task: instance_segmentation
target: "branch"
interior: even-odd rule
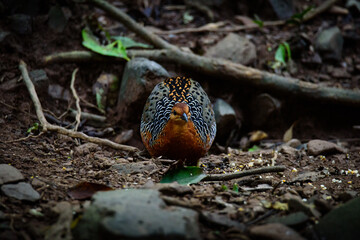
[[[43,128],[43,132],[49,131],[53,131],[65,135],[75,138],[79,138],[86,141],[91,142],[102,145],[108,146],[115,149],[125,151],[132,152],[136,152],[140,151],[137,148],[130,146],[115,143],[109,140],[95,137],[91,137],[81,132],[76,132],[48,123],[44,115],[41,104],[37,95],[36,91],[32,82],[29,77],[25,62],[20,59],[19,68],[22,74],[23,78],[32,100],[35,108],[36,114]]]
[[[111,4],[105,1],[101,0],[87,0],[87,2],[91,3],[104,11],[112,16],[117,20],[124,24],[128,29],[134,32],[144,39],[146,41],[154,45],[155,47],[163,49],[171,49],[175,50],[179,48],[167,42],[158,36],[150,32],[136,22],[129,16],[125,13]]]
[[[200,181],[225,181],[234,179],[241,178],[246,176],[255,175],[266,173],[277,172],[282,172],[286,170],[286,167],[284,166],[270,166],[268,167],[264,167],[255,169],[247,170],[241,172],[229,174],[216,174],[208,175],[203,179]]]
[[[128,56],[132,58],[137,57],[143,57],[158,61],[177,63],[208,75],[221,77],[221,79],[226,79],[236,84],[248,84],[285,93],[289,95],[301,96],[316,100],[343,104],[360,106],[360,91],[331,87],[323,87],[313,83],[307,82],[294,78],[281,76],[249,67],[226,60],[199,56],[191,53],[169,50],[128,50]],[[89,61],[93,60],[98,61],[124,61],[124,59],[101,56],[95,53],[87,51],[78,51],[74,52],[67,52],[59,53],[47,56],[43,60],[45,64],[64,62],[74,62]]]
[[[328,0],[324,2],[316,8],[313,9],[306,14],[305,15],[303,18],[303,22],[313,19],[316,16],[322,13],[328,9],[338,1],[336,0]]]

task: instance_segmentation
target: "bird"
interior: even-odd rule
[[[215,115],[210,101],[206,93],[198,82],[186,77],[173,77],[165,80],[157,84],[152,91],[147,100],[144,107],[141,119],[140,130],[142,140],[147,150],[153,158],[161,156],[176,160],[180,160],[187,166],[199,166],[199,159],[207,153],[213,142],[216,134],[216,126]]]

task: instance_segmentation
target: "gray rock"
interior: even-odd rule
[[[294,5],[292,0],[269,0],[270,3],[274,11],[279,19],[283,20],[291,18],[292,15],[294,15]]]
[[[323,59],[326,59],[339,61],[341,60],[343,44],[344,41],[340,30],[338,27],[331,27],[320,32],[317,37],[315,43],[315,47],[317,51],[319,51]]]
[[[287,226],[295,226],[300,225],[306,222],[309,218],[305,213],[301,212],[294,212],[296,213],[291,213],[285,216],[277,216],[271,217],[265,222],[270,223],[279,223],[283,224]]]
[[[34,190],[30,184],[29,183],[19,182],[21,183],[13,184],[7,184],[2,186],[1,189],[2,191],[6,196],[15,198],[20,200],[24,200],[34,202],[40,199],[40,196],[38,192]]]
[[[63,32],[67,23],[68,19],[62,8],[58,5],[51,7],[48,14],[49,18],[48,24],[50,28],[56,32]]]
[[[68,101],[72,98],[71,97],[69,90],[64,88],[61,86],[57,84],[50,84],[48,88],[48,93],[52,98],[57,99]]]
[[[214,46],[208,49],[204,56],[210,57],[227,59],[231,61],[237,63],[248,65],[254,62],[257,58],[255,45],[246,38],[237,34],[229,33],[225,38],[220,41]]]
[[[10,36],[10,32],[2,31],[0,31],[0,42],[2,42],[9,34]]]
[[[334,143],[322,140],[319,140],[315,139],[317,140],[312,140],[308,142],[307,147],[308,154],[311,155],[317,156],[318,155],[324,155],[336,153],[345,153],[346,151],[339,146]]]
[[[124,119],[122,118],[136,117],[132,120],[140,120],[142,110],[145,104],[147,98],[155,85],[169,76],[169,74],[162,66],[155,62],[144,58],[134,58],[126,64],[121,83],[120,88],[118,99],[117,107],[119,118]]]
[[[198,213],[192,210],[178,207],[167,207],[164,201],[161,199],[158,191],[145,189],[140,190],[136,189],[129,189],[125,190],[119,190],[107,192],[99,192],[93,196],[93,203],[85,212],[82,218],[74,230],[74,239],[84,239],[88,240],[97,239],[195,239],[200,239],[198,221]]]
[[[261,127],[266,125],[270,126],[275,123],[279,123],[276,121],[278,113],[280,112],[281,105],[280,101],[270,95],[266,93],[262,93],[256,97],[252,103],[252,108],[251,106],[252,112],[251,114],[252,118],[252,122],[255,127]]]
[[[244,224],[237,221],[232,220],[226,215],[222,215],[215,213],[214,213],[207,211],[201,211],[201,215],[200,216],[202,221],[205,221],[211,224],[212,225],[221,226],[219,227],[235,228],[241,231],[241,232],[245,231],[245,227],[246,228]]]
[[[298,150],[292,147],[286,145],[282,145],[280,149],[280,152],[285,154],[292,155],[292,156],[295,155]]]
[[[295,197],[296,198],[291,198],[288,200],[288,204],[289,210],[295,212],[300,211],[311,217],[319,218],[321,216],[320,212],[316,209],[314,204],[308,204],[299,199]]]
[[[31,34],[32,32],[32,17],[28,15],[22,14],[15,14],[9,17],[10,22],[10,26],[12,30],[16,33],[25,35],[26,34]]]
[[[34,70],[29,73],[29,75],[36,88],[36,89],[38,92],[45,91],[48,89],[49,85],[49,80],[46,73],[43,69],[37,69],[39,70]]]
[[[16,182],[24,179],[24,177],[19,170],[14,167],[7,164],[0,164],[0,185],[7,183]]]
[[[299,147],[301,144],[300,140],[296,139],[292,139],[285,144],[287,146],[289,146],[295,148]]]
[[[292,229],[282,224],[278,223],[268,223],[270,224],[266,224],[253,227],[250,230],[250,235],[256,239],[278,240],[304,240],[306,239]]]
[[[318,239],[336,240],[340,239],[344,240],[348,240],[359,239],[360,233],[360,198],[356,198],[336,208],[323,217],[315,227],[315,229],[319,236]]]
[[[316,182],[319,178],[323,178],[325,177],[323,173],[321,172],[302,172],[298,174],[299,175],[295,177],[289,182],[293,183],[300,182],[300,183],[307,182]]]
[[[144,171],[150,172],[157,168],[157,167],[154,163],[150,162],[140,162],[136,163],[120,164],[116,164],[111,167],[113,169],[117,170],[119,174],[132,174],[141,173],[146,172]]]
[[[217,99],[214,105],[213,110],[214,110],[217,127],[217,139],[226,141],[229,136],[230,132],[234,129],[237,128],[236,123],[236,115],[234,110],[228,103],[221,99]]]

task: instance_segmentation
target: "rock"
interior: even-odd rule
[[[226,215],[222,215],[215,213],[214,213],[207,211],[201,211],[201,215],[200,216],[202,221],[204,221],[211,224],[211,225],[215,225],[220,227],[235,228],[241,231],[241,232],[245,231],[245,226],[244,224],[237,221],[232,220],[228,217]]]
[[[72,98],[71,97],[70,93],[68,89],[65,89],[61,86],[57,84],[50,84],[48,88],[48,93],[52,98],[62,100],[68,101]]]
[[[15,182],[20,181],[24,179],[24,177],[19,170],[14,167],[7,164],[0,164],[0,185],[7,183]]]
[[[220,41],[214,46],[208,49],[204,56],[208,57],[221,58],[229,60],[233,62],[238,63],[245,65],[252,64],[257,58],[255,45],[246,38],[237,34],[230,33]]]
[[[162,66],[155,62],[144,58],[135,58],[128,62],[127,63],[123,75],[120,88],[117,105],[118,116],[120,119],[127,118],[133,118],[133,120],[140,122],[141,114],[147,98],[155,85],[169,76],[169,74]]]
[[[116,143],[123,144],[131,140],[133,136],[133,132],[135,132],[131,129],[127,130],[125,130],[121,132],[121,133],[116,136],[114,140]]]
[[[290,19],[294,14],[294,5],[292,0],[269,0],[270,3],[274,11],[279,19],[284,20]]]
[[[31,184],[34,188],[38,188],[43,187],[47,184],[46,183],[42,181],[37,178],[33,178],[31,182]]]
[[[90,154],[92,152],[100,151],[101,149],[101,148],[98,144],[92,143],[85,143],[76,147],[75,146],[74,155],[77,156],[84,156]]]
[[[358,16],[360,15],[360,2],[357,0],[347,0],[345,7],[349,9],[349,11],[353,14],[351,15]]]
[[[166,184],[161,183],[157,184],[151,188],[156,189],[163,194],[168,195],[172,195],[181,196],[187,194],[191,194],[193,193],[193,189],[190,186],[186,185],[180,185],[179,183],[175,182],[171,183],[164,183]]]
[[[15,198],[20,200],[24,200],[34,202],[40,199],[40,196],[38,192],[34,190],[30,184],[29,183],[19,182],[21,183],[13,184],[7,184],[2,186],[1,189],[2,191],[6,196]]]
[[[2,31],[0,31],[0,44],[9,34],[10,36],[10,32]]]
[[[126,190],[119,190],[107,192],[99,192],[93,196],[93,203],[86,211],[73,232],[74,238],[80,240],[84,239],[88,240],[99,239],[195,239],[200,239],[198,220],[198,213],[192,210],[178,207],[167,207],[165,203],[160,197],[159,191],[147,189],[128,189]]]
[[[105,110],[108,106],[112,107],[115,106],[117,100],[119,88],[119,79],[116,75],[108,73],[101,73],[101,74],[97,79],[95,83],[93,84],[92,89],[93,94],[96,96],[97,106],[100,108]]]
[[[346,151],[339,146],[334,143],[322,140],[312,140],[308,142],[307,147],[308,154],[316,156],[322,154],[320,155],[324,155],[336,153],[345,153]]]
[[[291,148],[296,148],[300,146],[301,144],[300,140],[296,139],[292,139],[285,144],[287,146],[293,147]]]
[[[264,93],[257,96],[252,103],[252,108],[251,106],[252,111],[251,115],[252,119],[252,124],[256,127],[262,127],[266,125],[270,126],[274,124],[274,123],[278,123],[276,119],[281,107],[281,105],[280,101],[270,95],[266,93]]]
[[[293,155],[291,156],[295,155],[298,150],[292,147],[285,145],[283,145],[282,147],[281,145],[280,152],[284,154]]]
[[[68,18],[61,7],[58,5],[56,5],[51,7],[48,14],[49,18],[48,25],[52,30],[58,33],[63,32],[63,30],[64,30],[68,20]]]
[[[325,177],[323,173],[319,172],[302,172],[298,174],[299,175],[291,179],[290,183],[294,183],[299,182],[303,183],[304,182],[316,182],[319,178],[323,178]]]
[[[10,26],[12,30],[16,33],[24,35],[27,34],[31,34],[32,32],[32,17],[28,15],[22,14],[15,14],[9,17],[10,22]]]
[[[280,217],[278,216],[271,217],[265,222],[270,223],[279,223],[283,224],[287,226],[297,226],[302,224],[308,221],[309,219],[309,218],[305,213],[301,212],[296,212],[283,216]]]
[[[278,223],[270,223],[266,224],[253,227],[250,230],[250,235],[256,239],[278,240],[306,240],[303,237],[292,229],[282,224]]]
[[[36,88],[37,92],[47,91],[47,90],[49,86],[49,79],[46,73],[43,69],[37,69],[39,70],[34,70],[29,73],[29,75],[32,81]]]
[[[319,33],[315,41],[315,47],[317,51],[319,51],[323,59],[326,59],[339,61],[341,60],[343,44],[344,41],[340,30],[338,27],[334,27],[323,30]]]
[[[291,198],[288,200],[288,204],[289,210],[295,212],[300,211],[311,217],[319,218],[321,214],[320,213],[316,208],[315,210],[315,205],[313,204],[308,204],[297,198]]]
[[[214,105],[213,111],[214,110],[217,127],[217,139],[220,140],[225,141],[228,139],[229,135],[234,128],[236,124],[236,116],[235,111],[228,103],[221,99],[217,99]]]
[[[116,164],[111,167],[111,168],[116,170],[120,174],[132,174],[141,173],[146,172],[144,171],[150,172],[156,169],[157,167],[154,163],[150,162],[136,162],[138,163],[120,164]]]
[[[317,225],[314,226],[315,230],[318,234],[318,239],[336,240],[340,239],[345,240],[359,239],[360,233],[360,229],[359,225],[360,221],[360,198],[356,198],[334,209],[322,218]]]

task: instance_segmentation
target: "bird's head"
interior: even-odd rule
[[[188,122],[190,118],[190,114],[189,107],[186,103],[176,103],[173,107],[170,116],[170,120],[172,120],[180,124],[184,124]]]

